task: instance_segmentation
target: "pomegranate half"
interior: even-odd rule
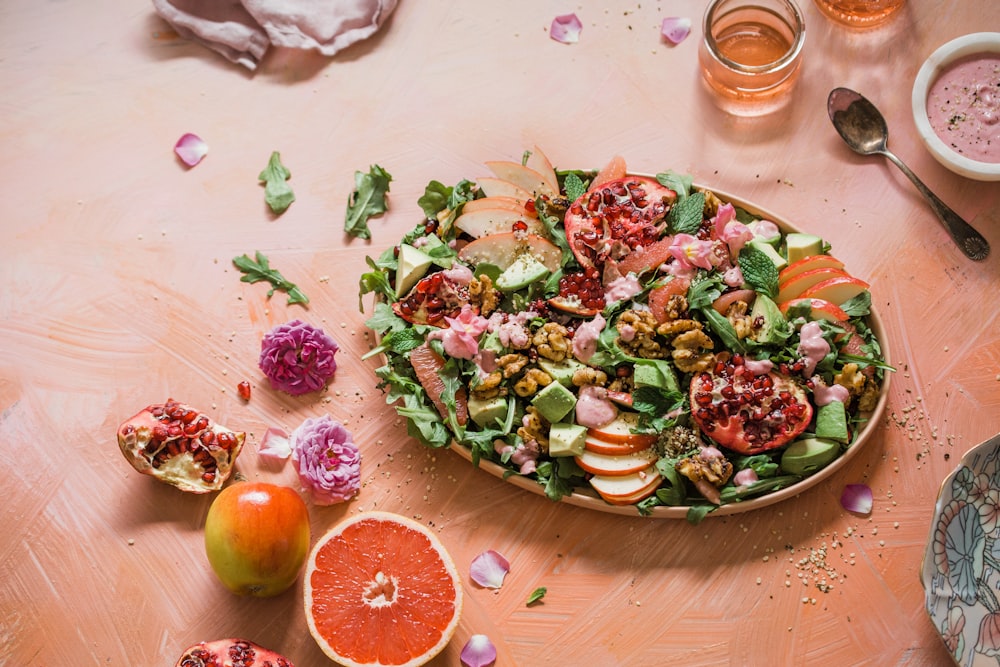
[[[176,663],[174,667],[294,667],[293,663],[283,656],[249,641],[235,638],[229,638],[205,642],[200,642],[186,649]]]

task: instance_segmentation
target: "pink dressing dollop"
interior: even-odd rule
[[[836,384],[828,386],[818,376],[812,378],[814,383],[813,394],[813,399],[816,406],[823,406],[835,401],[847,404],[850,395],[848,389],[842,385]]]
[[[595,428],[603,426],[614,420],[618,414],[618,409],[608,397],[607,389],[598,386],[588,385],[580,389],[575,409],[575,419],[578,424],[590,428]]]
[[[606,321],[601,314],[597,314],[593,319],[579,326],[576,331],[573,338],[572,345],[574,356],[579,360],[585,363],[596,353],[598,339],[606,324]]]
[[[642,291],[642,286],[635,274],[631,274],[617,278],[605,286],[605,303],[610,304],[633,297]]]
[[[799,332],[800,340],[797,350],[798,354],[802,355],[805,365],[804,373],[808,376],[812,374],[818,364],[831,350],[829,343],[823,337],[820,325],[814,321],[803,324]]]

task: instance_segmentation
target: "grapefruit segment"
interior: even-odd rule
[[[411,350],[409,360],[421,385],[443,419],[448,420],[448,409],[441,398],[446,386],[439,375],[439,371],[444,365],[444,359],[425,343]],[[459,388],[456,392],[455,398],[456,406],[456,420],[461,425],[466,425],[468,418],[468,403],[465,388]]]
[[[317,541],[308,559],[304,581],[304,604],[309,630],[319,646],[329,658],[346,667],[415,667],[425,664],[443,650],[455,632],[460,618],[463,596],[460,577],[452,559],[438,538],[421,524],[402,516],[386,512],[371,511],[347,518],[332,528]]]

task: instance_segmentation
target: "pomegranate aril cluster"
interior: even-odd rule
[[[599,271],[591,266],[585,270],[565,274],[559,281],[559,292],[560,296],[577,299],[583,306],[597,310],[602,310],[606,306],[604,290]]]

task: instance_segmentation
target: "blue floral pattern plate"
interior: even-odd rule
[[[925,591],[926,609],[956,663],[961,666],[996,665],[1000,662],[1000,434],[971,449],[963,458],[961,463],[943,483],[937,500],[928,544],[924,556],[921,579]]]

